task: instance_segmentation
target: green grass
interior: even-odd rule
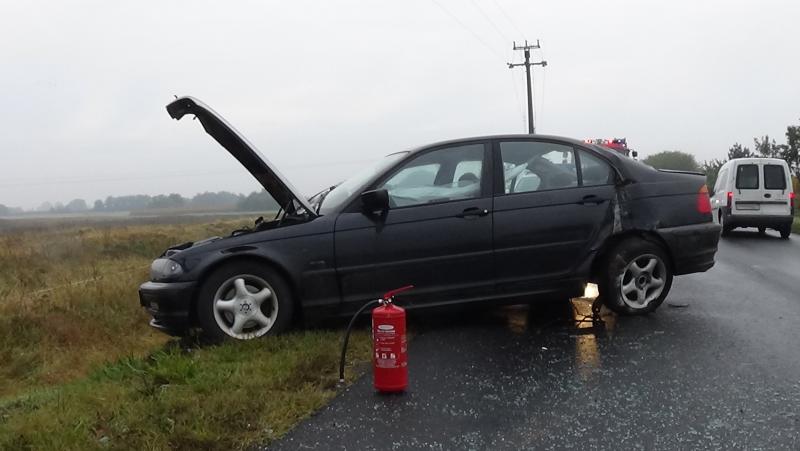
[[[793,233],[800,233],[800,217],[795,217],[794,220],[792,229],[793,231]]]
[[[216,347],[181,349],[174,340],[149,328],[147,315],[138,305],[137,286],[147,278],[149,261],[171,244],[225,233],[250,221],[230,218],[206,223],[180,221],[166,225],[139,219],[135,221],[45,221],[0,223],[0,427],[0,449],[236,449],[255,440],[269,440],[282,434],[299,419],[308,415],[333,396],[340,331],[298,331],[282,337]],[[352,358],[355,368],[369,357],[367,333],[354,334]]]
[[[125,358],[96,370],[86,378],[55,388],[43,389],[0,401],[0,449],[58,449],[62,450],[131,449],[225,450],[242,448],[257,442],[267,442],[280,436],[298,421],[326,403],[336,392],[339,331],[334,331],[299,332],[255,342],[226,344],[218,347],[185,350],[172,345],[145,358]],[[356,362],[363,362],[370,354],[366,330],[355,334],[351,354]],[[363,370],[363,366],[356,365],[356,372]]]

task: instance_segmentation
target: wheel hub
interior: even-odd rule
[[[641,274],[636,280],[636,284],[637,288],[641,289],[645,287],[649,284],[650,278],[649,274]]]
[[[248,315],[252,314],[254,310],[254,299],[250,298],[246,298],[239,302],[239,311],[241,314]]]

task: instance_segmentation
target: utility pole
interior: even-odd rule
[[[513,44],[513,50],[523,50],[524,52],[525,62],[516,64],[508,63],[508,67],[512,69],[519,66],[525,66],[526,71],[527,93],[528,125],[528,134],[535,134],[535,128],[533,114],[532,89],[532,82],[530,70],[531,66],[539,65],[543,67],[547,67],[547,62],[545,61],[530,63],[530,49],[540,49],[539,40],[534,44],[529,45],[526,39],[524,46],[517,46],[515,40]]]

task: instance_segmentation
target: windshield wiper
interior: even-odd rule
[[[315,213],[319,214],[321,207],[322,204],[324,200],[331,191],[336,188],[337,185],[333,185],[326,190],[319,194],[320,197],[317,206]]]

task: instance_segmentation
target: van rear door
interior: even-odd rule
[[[765,162],[762,164],[763,184],[763,198],[761,206],[761,211],[763,215],[791,215],[791,210],[789,203],[789,193],[792,189],[788,180],[788,176],[785,165],[780,162]]]
[[[743,162],[736,166],[735,171],[732,214],[753,215],[761,215],[761,203],[764,199],[761,190],[761,170],[760,165],[756,162]]]

